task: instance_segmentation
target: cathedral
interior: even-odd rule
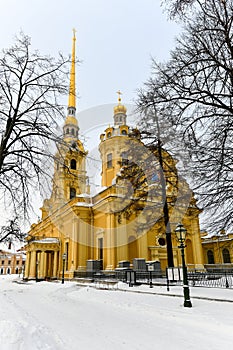
[[[166,198],[170,222],[172,250],[174,266],[181,266],[181,257],[174,231],[178,223],[182,222],[187,231],[185,252],[187,265],[190,269],[203,268],[203,257],[199,219],[200,211],[196,204],[194,196],[187,183],[178,173],[176,166],[177,162],[168,152],[162,149],[163,165],[161,174],[161,165],[158,161],[158,151],[156,147],[152,148],[146,147],[142,141],[140,131],[127,125],[127,110],[121,100],[121,93],[118,91],[118,100],[113,110],[113,119],[108,128],[100,134],[99,149],[102,167],[101,173],[102,185],[101,190],[95,195],[91,194],[88,175],[86,169],[86,162],[88,153],[79,137],[79,127],[76,115],[75,49],[75,43],[76,39],[74,34],[72,42],[72,55],[70,77],[70,85],[67,114],[63,127],[63,137],[57,152],[54,156],[54,170],[51,197],[44,200],[41,210],[41,218],[38,223],[32,224],[28,234],[25,248],[27,256],[24,275],[24,279],[57,279],[62,277],[63,268],[65,279],[72,279],[77,271],[86,271],[89,266],[88,262],[98,262],[101,270],[110,271],[120,267],[126,261],[131,268],[135,259],[141,259],[147,262],[159,262],[162,270],[166,269],[168,263],[167,258],[167,239],[164,221],[164,195],[161,184],[161,176],[165,179]]]

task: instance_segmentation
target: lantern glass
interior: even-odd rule
[[[185,241],[186,235],[187,230],[184,227],[181,223],[179,223],[176,228],[175,230],[176,236],[178,241],[182,243]]]

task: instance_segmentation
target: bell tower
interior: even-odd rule
[[[78,195],[86,192],[86,184],[87,180],[86,169],[86,156],[87,154],[82,143],[79,138],[79,130],[78,121],[76,117],[76,94],[75,71],[75,45],[76,41],[75,30],[73,30],[72,49],[70,79],[67,115],[63,127],[63,131],[62,142],[58,145],[58,150],[54,158],[54,169],[53,184],[51,198],[44,203],[44,209],[53,210],[73,199]]]
[[[129,137],[129,127],[126,123],[127,115],[127,108],[121,104],[121,97],[122,93],[118,90],[118,104],[114,108],[114,116],[113,114],[114,125],[107,128],[104,133],[100,135],[100,142],[99,149],[101,157],[102,163],[102,186],[111,186],[114,180],[122,165],[126,162],[128,158],[127,153]]]

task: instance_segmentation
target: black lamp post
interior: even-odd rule
[[[67,257],[66,253],[63,253],[62,258],[63,263],[62,268],[62,284],[64,284],[64,271],[65,267],[66,255]]]
[[[183,283],[184,303],[184,307],[192,307],[192,304],[190,300],[189,288],[188,283],[187,268],[185,262],[184,248],[186,247],[185,243],[186,233],[187,232],[183,225],[179,223],[176,228],[175,231],[177,239],[180,245],[177,247],[181,249],[182,264],[183,274]]]
[[[38,273],[39,267],[38,269],[39,265],[39,261],[37,259],[36,264],[36,282],[38,282]]]

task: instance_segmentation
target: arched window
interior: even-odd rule
[[[121,133],[123,135],[127,135],[127,132],[124,128]]]
[[[207,253],[207,258],[208,264],[215,264],[214,255],[213,251],[212,250],[208,250]]]
[[[70,165],[71,169],[76,170],[76,160],[75,159],[71,159]]]
[[[72,199],[76,197],[76,189],[74,188],[70,188],[70,199]]]
[[[75,132],[73,128],[72,127],[71,134],[74,135],[75,135]]]
[[[110,154],[107,154],[107,168],[112,168],[112,153],[108,153]]]
[[[69,128],[66,129],[66,134],[69,134]]]
[[[223,261],[223,263],[231,263],[230,254],[228,249],[226,248],[225,247],[222,251]]]
[[[108,132],[107,134],[107,138],[110,138],[111,136],[111,132]]]
[[[121,154],[122,160],[121,164],[122,162],[122,166],[129,164],[128,163],[128,156],[127,152],[122,152]]]

